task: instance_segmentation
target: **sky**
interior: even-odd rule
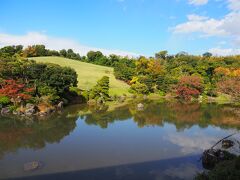
[[[200,55],[206,52],[210,52],[216,55],[225,55],[240,54],[240,0],[0,0],[0,47],[21,44],[25,46],[36,44],[44,44],[47,48],[57,50],[71,48],[82,55],[84,55],[91,50],[101,50],[105,55],[113,54],[135,56],[141,55],[152,56],[157,52],[162,50],[166,50],[171,54],[175,54],[181,51],[185,51],[191,54]]]

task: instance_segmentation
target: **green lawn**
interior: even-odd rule
[[[78,61],[60,57],[33,57],[35,58],[30,58],[35,60],[38,62],[51,63],[58,64],[61,66],[67,66],[73,68],[77,72],[78,76],[78,84],[79,88],[84,89],[89,89],[93,87],[99,79],[103,76],[108,76],[110,79],[110,95],[115,95],[113,94],[121,95],[124,93],[129,95],[128,90],[129,86],[125,83],[116,79],[113,74],[113,68],[86,63]]]

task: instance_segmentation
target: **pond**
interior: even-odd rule
[[[137,103],[130,103],[123,106],[90,108],[86,106],[76,105],[65,108],[62,112],[58,112],[45,119],[30,119],[11,117],[0,117],[0,179],[16,178],[21,179],[116,179],[192,179],[196,173],[203,169],[199,160],[202,152],[210,147],[220,139],[234,132],[238,132],[240,124],[238,109],[229,105],[203,104],[184,104],[177,102],[173,103],[156,101],[146,101],[142,111],[137,111]],[[24,164],[33,161],[38,161],[42,164],[39,169],[32,171],[24,171]]]

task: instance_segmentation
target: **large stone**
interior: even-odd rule
[[[64,102],[62,101],[58,103],[57,107],[60,109],[62,109],[64,104]]]
[[[26,105],[26,109],[30,109],[35,107],[35,105],[30,103],[27,103]]]
[[[232,148],[230,147],[234,146],[235,143],[231,140],[225,139],[227,140],[223,140],[222,143],[222,148],[227,149]]]
[[[31,162],[25,163],[24,166],[24,171],[31,171],[39,169],[41,167],[41,163],[38,161],[33,161]]]
[[[9,108],[6,107],[1,109],[1,113],[2,115],[7,114],[11,113],[10,112]]]
[[[27,103],[29,104],[26,105],[25,114],[25,115],[30,116],[31,116],[37,113],[38,109],[38,107],[32,104]]]
[[[38,116],[42,116],[40,117],[45,116],[48,114],[44,112],[40,112],[39,111]]]
[[[14,112],[13,110],[13,115],[17,115],[21,116],[23,113],[23,112],[19,110],[15,110]]]
[[[25,111],[25,115],[30,116],[36,113],[35,109],[28,109]]]

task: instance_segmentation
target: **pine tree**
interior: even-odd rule
[[[98,79],[97,83],[92,89],[89,96],[90,99],[96,99],[96,100],[100,98],[103,98],[103,100],[107,100],[109,97],[109,77],[105,76],[104,76],[99,80]]]

